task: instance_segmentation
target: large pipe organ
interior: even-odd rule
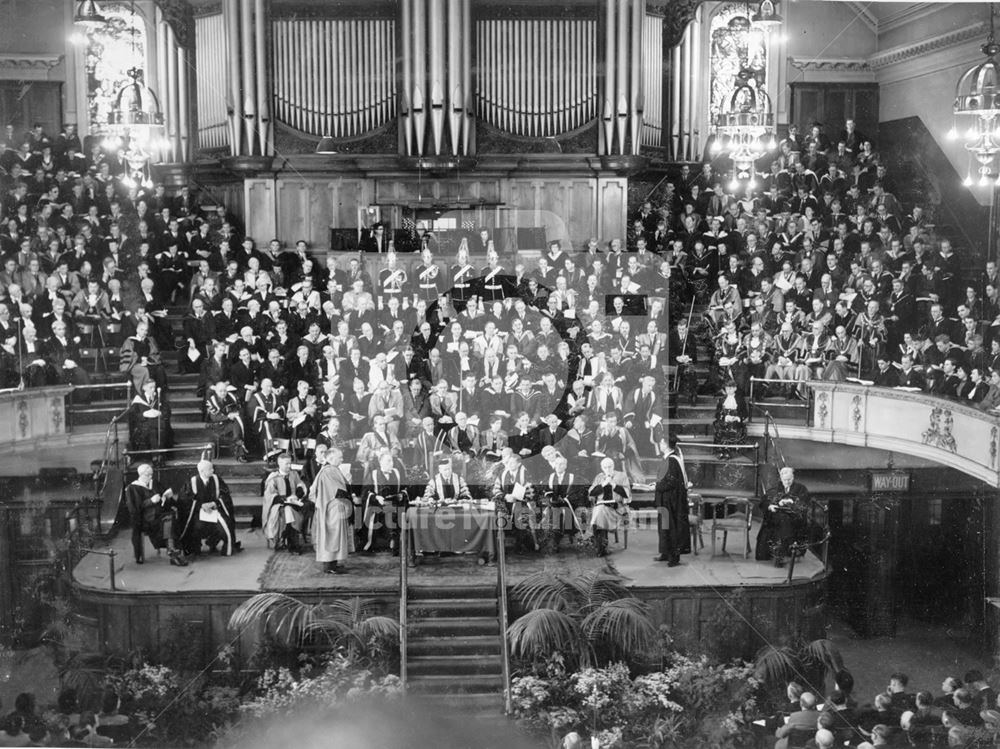
[[[701,25],[690,23],[702,0],[567,0],[549,5],[532,0],[208,0],[187,0],[193,9],[190,32],[179,45],[175,23],[156,26],[158,85],[163,92],[172,159],[218,158],[211,180],[224,181],[224,173],[242,175],[248,226],[256,236],[278,232],[289,210],[310,241],[325,241],[323,226],[343,226],[371,205],[385,205],[386,215],[399,216],[400,206],[477,205],[475,223],[488,219],[490,205],[539,224],[553,225],[551,215],[576,215],[569,240],[624,233],[628,176],[642,169],[649,156],[683,161],[699,157],[705,71]],[[335,203],[339,218],[314,218],[314,208]],[[319,140],[334,146],[315,154]]]
[[[697,156],[702,87],[700,31],[688,24],[680,43],[673,44],[666,29],[677,23],[670,15],[672,4],[647,0],[585,0],[548,5],[522,0],[380,0],[324,4],[287,0],[221,0],[221,6],[200,5],[194,28],[195,50],[177,46],[166,23],[158,25],[161,85],[168,93],[190,85],[192,58],[197,68],[197,121],[169,132],[178,159],[194,150],[227,148],[231,156],[275,156],[275,130],[297,136],[303,153],[324,136],[344,144],[344,151],[366,150],[358,143],[392,129],[396,135],[396,154],[408,157],[478,157],[477,128],[482,126],[512,141],[555,141],[562,153],[564,143],[586,131],[588,140],[574,150],[598,156],[639,156],[645,149],[677,159]],[[169,95],[168,123],[190,122],[186,96]],[[385,137],[378,137],[379,149],[385,151]],[[688,11],[699,3],[680,2]]]

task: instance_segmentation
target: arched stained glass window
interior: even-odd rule
[[[107,126],[109,113],[114,105],[116,92],[123,86],[131,82],[127,72],[134,67],[142,72],[142,78],[148,85],[147,46],[147,37],[145,20],[139,11],[124,3],[102,2],[99,10],[108,20],[106,25],[87,31],[84,62],[87,76],[87,102],[91,132],[95,134],[104,132]]]
[[[764,88],[767,78],[767,37],[764,31],[751,25],[749,16],[751,12],[746,3],[726,3],[712,16],[710,28],[710,67],[711,71],[710,96],[710,122],[714,122],[724,100],[732,94],[739,72],[744,69],[752,70],[758,87]]]

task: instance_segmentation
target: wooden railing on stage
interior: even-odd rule
[[[501,644],[504,711],[505,715],[511,715],[513,711],[511,689],[511,679],[510,646],[507,634],[509,611],[507,589],[507,579],[505,542],[505,526],[504,517],[498,517],[496,536],[497,556],[497,579],[498,613]]]
[[[66,435],[66,397],[73,389],[69,386],[54,386],[21,390],[13,389],[0,391],[0,448],[11,448],[17,443],[27,443],[35,440]]]
[[[820,442],[877,448],[925,458],[956,469],[981,480],[993,487],[1000,487],[1000,417],[959,402],[919,392],[842,382],[810,381],[804,384],[812,390],[810,419],[805,423],[781,424],[781,439],[804,439]],[[751,434],[763,434],[765,424],[762,420],[750,425]]]
[[[594,119],[598,112],[597,78],[598,74],[597,39],[597,24],[595,20],[485,19],[476,23],[476,68],[478,72],[477,109],[481,118],[487,123],[506,132],[525,137],[550,137],[579,128]]]
[[[316,136],[330,135],[336,138],[352,138],[371,131],[387,123],[395,113],[396,92],[395,65],[395,21],[383,19],[354,19],[346,20],[297,18],[293,19],[275,19],[272,23],[274,112],[277,120],[299,131]]]
[[[399,617],[400,679],[403,690],[407,688],[408,673],[407,666],[408,636],[408,570],[411,552],[410,547],[409,530],[407,526],[407,513],[403,511],[399,513],[400,531],[400,576]]]

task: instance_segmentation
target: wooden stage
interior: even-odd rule
[[[321,573],[311,554],[297,556],[267,549],[261,532],[239,532],[245,551],[231,558],[204,555],[185,568],[170,567],[167,556],[148,553],[144,566],[134,564],[127,530],[114,539],[116,590],[111,591],[108,556],[90,553],[74,568],[80,624],[95,651],[123,654],[138,648],[154,653],[180,620],[196,627],[205,659],[211,659],[221,646],[234,645],[246,655],[257,645],[254,633],[234,633],[227,627],[232,611],[250,596],[261,591],[282,592],[310,603],[357,596],[369,599],[380,613],[399,616],[399,559],[386,554],[352,556],[347,563],[349,574],[332,576]],[[775,643],[788,638],[821,636],[827,575],[821,562],[810,553],[798,562],[789,585],[786,569],[744,558],[737,539],[730,535],[730,551],[712,556],[708,530],[704,534],[706,546],[698,555],[685,555],[676,569],[653,561],[656,551],[656,526],[644,525],[641,510],[638,525],[629,531],[628,548],[612,542],[610,556],[599,560],[590,549],[568,549],[547,556],[508,554],[509,586],[536,572],[563,576],[594,570],[620,577],[636,596],[648,603],[654,622],[667,628],[678,647],[692,647],[718,636],[720,622],[732,622],[735,613],[752,624],[743,635],[752,651],[759,647],[756,636]],[[496,589],[497,567],[478,564],[472,556],[428,557],[409,571],[410,590],[422,588],[433,597],[449,597],[475,587]],[[520,615],[519,601],[511,597],[511,616]]]
[[[332,576],[323,574],[309,552],[299,556],[269,550],[260,531],[238,533],[245,551],[231,558],[204,555],[192,561],[187,568],[170,567],[166,553],[158,556],[147,548],[146,564],[140,566],[133,561],[129,531],[119,533],[110,546],[116,551],[115,572],[116,593],[125,594],[171,594],[242,593],[246,595],[267,591],[322,593],[329,596],[397,594],[399,589],[399,560],[387,554],[355,555],[345,564],[350,574]],[[682,557],[682,564],[674,569],[652,560],[657,553],[655,528],[631,528],[626,549],[612,541],[610,556],[600,560],[591,553],[564,546],[560,552],[546,556],[508,553],[508,582],[510,586],[539,571],[564,575],[596,570],[620,577],[632,590],[672,588],[718,588],[769,587],[786,584],[787,569],[754,560],[752,553],[744,560],[738,537],[731,533],[725,554],[721,550],[722,533],[717,534],[718,552],[713,558],[709,530],[702,531],[706,548]],[[409,583],[414,586],[489,585],[497,583],[496,567],[478,565],[471,555],[438,558],[426,558],[409,571]],[[107,556],[89,553],[74,569],[74,581],[82,591],[110,593],[110,571]],[[796,563],[792,584],[810,582],[825,574],[821,561],[810,553]],[[751,534],[752,547],[759,525],[755,522]]]

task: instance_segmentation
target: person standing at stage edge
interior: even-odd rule
[[[669,567],[680,565],[680,553],[690,553],[690,533],[688,515],[688,491],[689,485],[682,451],[677,447],[678,439],[672,432],[668,437],[661,439],[661,447],[666,457],[658,470],[655,488],[655,505],[657,509],[657,523],[659,539],[658,556],[653,559],[659,562],[667,562]]]
[[[349,480],[339,468],[343,460],[342,450],[332,447],[325,455],[325,464],[317,475],[310,490],[310,498],[315,504],[313,531],[316,560],[322,564],[323,572],[330,574],[342,574],[346,571],[342,564],[354,549],[354,535],[350,526],[354,506],[351,498]]]

